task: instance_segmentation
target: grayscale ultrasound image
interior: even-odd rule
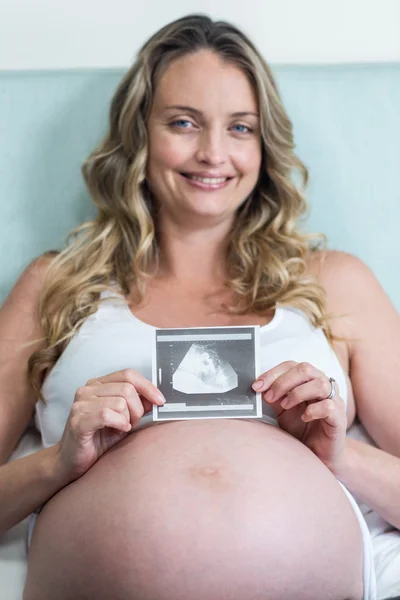
[[[186,394],[203,393],[218,393],[230,391],[238,386],[238,378],[237,374],[230,364],[224,359],[219,354],[215,343],[201,342],[203,343],[193,343],[173,375],[173,388]]]
[[[227,327],[220,328],[162,329],[156,330],[155,349],[155,363],[153,373],[153,381],[163,394],[167,401],[163,407],[157,407],[153,412],[157,420],[181,418],[254,417],[260,416],[261,400],[250,386],[257,376],[258,346],[258,327]]]

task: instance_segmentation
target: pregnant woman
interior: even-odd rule
[[[81,226],[63,251],[39,257],[21,275],[0,313],[2,413],[0,443],[1,459],[4,464],[34,412],[45,449],[0,467],[1,530],[7,529],[31,513],[27,580],[23,600],[370,600],[375,598],[374,566],[368,529],[349,490],[396,527],[400,527],[399,457],[400,453],[398,386],[400,319],[374,277],[361,261],[344,253],[324,251],[296,227],[307,206],[301,189],[292,174],[307,182],[307,170],[294,153],[292,130],[270,70],[250,41],[232,25],[193,14],[170,24],[155,34],[144,46],[120,84],[111,103],[109,131],[83,166],[84,179],[98,210],[97,218]],[[253,387],[263,394],[263,419],[202,419],[152,423],[151,409],[165,400],[151,381],[151,352],[155,328],[260,325],[261,369]],[[381,450],[345,438],[356,413]]]

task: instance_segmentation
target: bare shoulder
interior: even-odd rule
[[[37,299],[41,291],[46,273],[49,266],[55,255],[55,252],[49,252],[36,258],[26,267],[17,280],[3,305],[2,310],[7,308],[12,305],[15,307],[17,305],[21,307],[31,302],[33,298]]]
[[[352,337],[353,341],[349,345],[350,357],[359,356],[361,347],[365,349],[373,345],[389,346],[384,340],[400,338],[400,315],[370,267],[365,264],[360,258],[344,252],[336,251],[315,252],[308,261],[309,272],[315,276],[326,291],[327,310],[331,313],[344,315],[342,319],[337,320],[337,333]],[[396,347],[397,356],[399,351]]]
[[[333,250],[318,250],[310,253],[308,259],[307,264],[310,272],[317,276],[321,280],[329,280],[331,275],[353,276],[364,277],[368,275],[375,277],[367,265],[359,258],[352,254],[343,251]]]
[[[376,276],[366,263],[356,256],[342,251],[332,250],[311,252],[307,264],[309,273],[313,274],[326,291],[327,307],[329,312],[359,313],[361,309],[360,300],[377,303],[377,309],[379,304],[384,305],[389,301]]]
[[[22,273],[18,281],[17,280],[17,285],[21,282],[35,286],[41,286],[48,268],[54,257],[56,253],[50,253],[50,252],[41,255],[30,262],[26,268]]]

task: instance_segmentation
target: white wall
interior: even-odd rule
[[[174,19],[192,12],[208,13],[211,17],[226,19],[243,28],[258,45],[270,63],[316,63],[400,61],[400,0],[0,0],[0,69],[37,69],[126,66],[130,63],[136,51],[146,38],[161,26]]]

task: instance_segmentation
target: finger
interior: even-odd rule
[[[153,409],[153,405],[144,398],[142,396],[140,397],[144,410],[144,414],[146,414],[152,411]]]
[[[118,405],[118,412],[126,411],[128,419],[132,425],[136,425],[145,413],[144,406],[142,401],[133,385],[129,383],[100,383],[96,381],[77,390],[76,396],[79,400],[79,405],[85,409],[91,411],[93,405],[97,405],[103,399],[107,400],[110,398],[119,398],[119,400],[114,400]]]
[[[100,410],[85,414],[79,418],[75,417],[70,421],[71,428],[79,435],[86,435],[95,433],[97,431],[106,427],[110,427],[125,432],[129,432],[132,428],[132,426],[124,415],[107,407],[102,407]]]
[[[329,380],[326,376],[322,376],[311,380],[311,381],[295,387],[289,392],[287,394],[280,403],[281,407],[285,409],[290,409],[303,402],[310,401],[317,401],[327,399],[331,391],[331,384]],[[339,398],[338,393],[338,387],[336,383],[335,386],[336,394],[335,398]]]
[[[164,397],[157,387],[139,373],[133,370],[128,368],[104,376],[89,380],[86,385],[94,385],[98,383],[129,383],[134,386],[138,393],[143,396],[153,404],[163,405],[166,401]]]
[[[130,418],[130,413],[128,404],[126,399],[120,395],[110,396],[106,395],[105,397],[97,396],[85,400],[80,403],[80,412],[85,413],[91,413],[102,408],[110,408],[116,412],[124,415],[129,422]]]
[[[121,401],[125,404],[129,414],[129,418],[132,425],[136,425],[142,417],[145,411],[143,402],[135,388],[131,383],[107,383],[94,388],[96,392],[96,397],[100,399],[100,397],[107,398],[109,393],[111,398],[113,394],[121,397]]]
[[[302,363],[297,363],[289,370],[285,372],[275,380],[264,396],[264,400],[268,403],[276,402],[285,396],[296,387],[318,377],[324,377],[324,373],[315,368],[312,364],[304,362]]]
[[[253,389],[258,392],[263,392],[271,387],[272,384],[283,374],[298,364],[292,360],[283,362],[259,376],[257,380],[252,384]]]
[[[345,414],[339,405],[334,402],[333,399],[327,399],[320,402],[310,404],[306,409],[301,417],[304,422],[309,422],[315,420],[324,420],[326,424],[333,428],[341,428],[344,424]]]

